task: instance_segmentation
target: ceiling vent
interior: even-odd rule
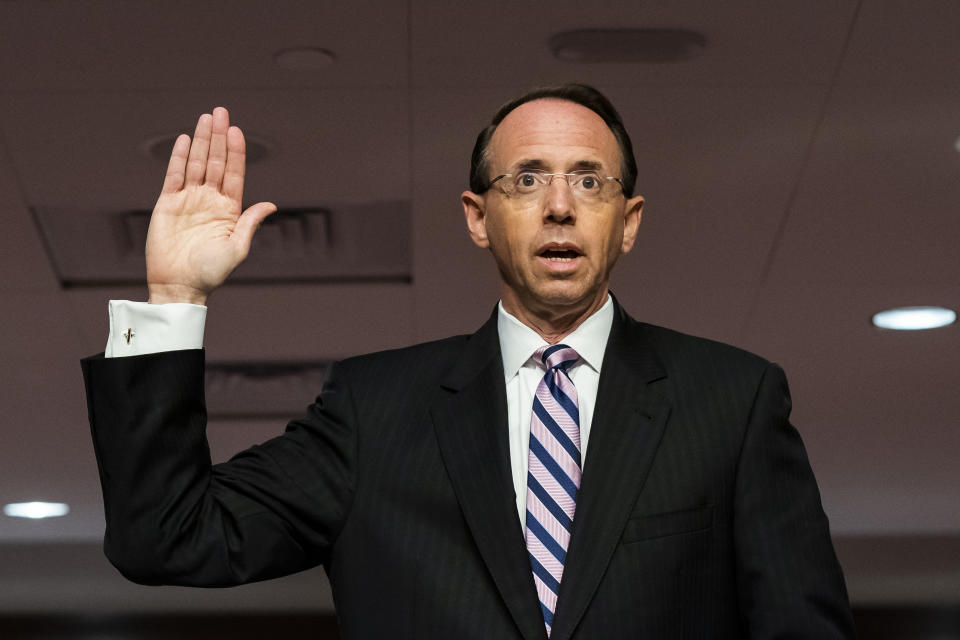
[[[411,240],[409,203],[404,201],[326,207],[282,209],[267,218],[255,236],[249,256],[228,279],[229,284],[256,283],[293,283],[365,281],[374,282],[409,282],[411,278]],[[83,210],[70,208],[45,207],[34,209],[35,218],[47,245],[53,265],[63,287],[83,287],[143,284],[145,279],[144,250],[150,214],[147,210],[113,211]]]
[[[551,36],[549,46],[555,58],[569,62],[592,63],[672,63],[685,61],[699,56],[706,47],[707,39],[701,33],[683,29],[589,29],[568,31]]]
[[[298,71],[316,71],[328,68],[335,62],[336,56],[332,51],[317,47],[297,47],[281,50],[274,54],[274,61],[277,66],[283,69]]]
[[[303,414],[308,402],[319,394],[331,363],[327,361],[291,363],[261,362],[229,363],[208,363],[206,367],[205,396],[208,415],[212,418],[248,419],[259,418],[288,418]]]

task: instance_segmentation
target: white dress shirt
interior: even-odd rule
[[[541,336],[504,310],[502,303],[498,306],[498,330],[501,347],[507,398],[510,458],[518,515],[523,528],[525,523],[529,431],[534,395],[546,369],[532,357],[537,349],[547,344]],[[207,307],[185,303],[154,305],[142,302],[111,300],[109,304],[110,329],[104,356],[108,358],[140,355],[173,350],[202,348]],[[581,435],[581,459],[585,460],[603,357],[613,320],[614,309],[609,295],[605,304],[561,342],[577,351],[581,359],[568,372],[577,389]]]

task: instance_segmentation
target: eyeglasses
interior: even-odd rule
[[[498,175],[487,185],[487,189],[499,182],[499,187],[506,196],[523,200],[535,200],[541,198],[555,177],[563,177],[578,200],[589,202],[598,202],[609,198],[618,190],[623,191],[624,187],[621,179],[611,176],[604,177],[591,170],[577,171],[566,173],[549,173],[537,170],[524,170],[515,174],[511,173]]]

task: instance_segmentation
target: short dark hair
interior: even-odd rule
[[[581,105],[591,110],[601,117],[614,135],[621,152],[621,179],[625,196],[630,198],[635,187],[637,169],[631,141],[619,114],[609,100],[598,90],[590,86],[582,84],[565,84],[556,86],[535,88],[502,106],[493,117],[490,124],[482,130],[478,136],[471,156],[470,179],[470,189],[476,193],[482,193],[488,189],[490,180],[487,153],[489,143],[497,127],[509,113],[524,103],[547,98],[564,100]]]

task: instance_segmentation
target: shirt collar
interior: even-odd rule
[[[547,344],[540,335],[503,309],[502,300],[498,305],[498,330],[505,378],[508,382],[530,358],[538,348]],[[562,343],[574,349],[585,363],[599,373],[614,317],[614,308],[609,293],[603,306],[588,318],[570,334],[563,339]]]

